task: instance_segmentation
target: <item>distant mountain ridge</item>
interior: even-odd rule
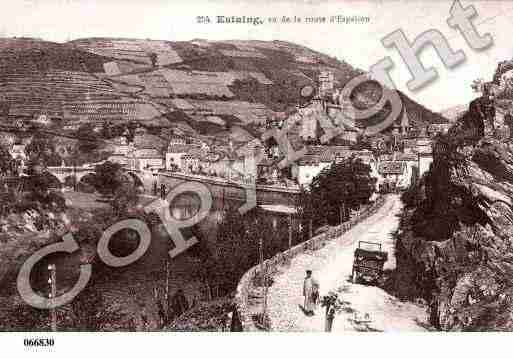
[[[291,110],[301,100],[300,89],[307,85],[318,86],[318,78],[321,71],[333,72],[336,86],[342,86],[355,76],[364,73],[347,63],[296,44],[282,41],[244,41],[240,40],[210,41],[199,39],[188,41],[169,41],[113,38],[98,38],[80,39],[61,44],[26,38],[0,39],[0,118],[3,123],[12,123],[20,119],[34,119],[41,115],[57,119],[61,126],[85,123],[101,124],[107,122],[136,122],[149,126],[170,127],[183,126],[203,135],[224,136],[230,127],[239,127],[255,134],[265,119]],[[401,94],[411,124],[417,126],[448,121],[440,115],[429,110]],[[368,86],[362,90],[371,98],[379,98],[380,92]]]
[[[439,113],[446,118],[451,122],[456,122],[460,116],[462,116],[468,109],[468,105],[458,105],[445,109]]]

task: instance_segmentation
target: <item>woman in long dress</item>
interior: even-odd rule
[[[306,271],[306,276],[304,280],[303,290],[304,302],[304,311],[309,314],[314,314],[314,310],[316,306],[318,294],[319,286],[318,282],[312,277],[312,273],[311,269]]]

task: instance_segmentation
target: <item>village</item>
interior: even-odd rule
[[[361,130],[355,126],[347,128],[338,118],[352,118],[340,97],[340,91],[334,88],[332,73],[322,73],[319,79],[320,85],[319,94],[303,107],[298,106],[293,114],[270,118],[260,123],[264,130],[285,130],[287,137],[295,150],[306,150],[299,160],[289,168],[280,168],[278,164],[283,155],[277,142],[244,137],[221,140],[212,136],[192,136],[176,128],[169,136],[167,143],[141,126],[136,128],[130,141],[128,130],[120,136],[108,140],[103,150],[110,154],[106,161],[119,164],[127,169],[150,173],[177,173],[185,175],[217,178],[240,184],[259,184],[291,188],[308,188],[312,180],[323,170],[349,157],[357,157],[370,166],[372,175],[376,180],[375,192],[392,192],[406,189],[428,170],[433,157],[431,145],[433,137],[448,130],[451,123],[432,124],[420,129],[410,125],[407,112],[403,114],[400,121],[396,121],[388,133],[362,139]],[[323,121],[333,121],[327,114],[334,110],[328,106],[337,105],[333,122],[344,129],[337,139],[340,144],[323,144],[320,139],[323,132]],[[25,149],[29,141],[11,137],[8,148],[10,155],[23,167],[28,158]],[[102,131],[102,125],[92,128],[97,133]],[[46,122],[44,116],[40,116],[38,123]],[[70,166],[63,161],[61,166]]]
[[[302,107],[297,106],[297,111],[286,118],[268,118],[262,126],[267,130],[286,130],[288,139],[296,149],[303,148],[307,151],[291,168],[281,169],[278,164],[283,155],[278,143],[253,139],[247,142],[241,141],[236,138],[224,141],[208,136],[191,136],[177,129],[168,137],[170,142],[166,143],[140,126],[135,129],[133,138],[129,142],[127,130],[123,135],[107,140],[104,150],[110,154],[106,161],[120,164],[127,169],[150,173],[169,172],[192,176],[201,176],[222,179],[241,184],[262,184],[280,187],[297,188],[308,188],[311,181],[323,170],[349,157],[357,157],[370,166],[372,175],[376,180],[376,192],[392,192],[406,189],[428,170],[433,158],[431,145],[433,137],[448,130],[451,123],[431,124],[423,128],[415,128],[409,124],[407,114],[403,115],[400,123],[396,120],[388,134],[378,135],[362,140],[357,127],[345,129],[339,137],[345,145],[321,144],[322,120],[330,121],[326,107],[330,102],[323,99],[328,95],[334,99],[332,103],[340,104],[339,93],[329,82],[330,74],[321,74],[321,93],[306,106]],[[16,173],[21,173],[28,156],[25,149],[29,141],[17,139],[13,135],[8,143],[9,153],[21,167]],[[92,130],[100,132],[103,127],[97,126]],[[38,122],[46,122],[42,115]],[[340,106],[340,113],[347,107]],[[67,166],[63,160],[61,166]]]
[[[1,353],[20,349],[24,354],[68,351],[74,356],[143,356],[160,347],[166,355],[242,357],[304,357],[341,355],[374,358],[483,356],[503,355],[501,337],[484,333],[513,331],[513,69],[510,32],[513,28],[513,2],[504,0],[281,1],[149,1],[80,0],[6,1],[0,31],[0,331],[5,337]]]
[[[13,98],[21,97],[3,110],[7,121],[0,127],[5,166],[1,172],[3,201],[1,226],[7,241],[23,244],[26,257],[33,254],[28,237],[42,241],[55,240],[68,231],[85,242],[79,263],[101,262],[94,248],[100,237],[94,230],[104,230],[137,216],[151,230],[151,247],[140,261],[118,271],[107,267],[95,275],[97,282],[88,295],[103,295],[105,312],[112,313],[119,303],[129,310],[122,319],[96,321],[93,330],[172,330],[191,323],[181,316],[198,314],[202,306],[221,301],[229,307],[205,321],[217,329],[242,328],[237,315],[254,310],[266,312],[261,306],[234,309],[236,289],[253,268],[290,251],[305,251],[322,237],[339,236],[372,214],[377,229],[361,232],[356,238],[374,243],[387,241],[388,231],[377,227],[395,228],[402,194],[422,184],[434,161],[434,145],[454,124],[439,114],[407,101],[395,121],[379,133],[366,134],[366,123],[355,117],[354,104],[374,105],[376,91],[363,91],[350,98],[343,92],[344,74],[326,69],[300,74],[293,68],[282,73],[283,80],[270,71],[211,70],[191,69],[185,63],[172,68],[161,65],[162,53],[156,59],[139,49],[137,40],[99,40],[98,51],[117,56],[134,55],[134,61],[119,60],[101,63],[94,72],[50,71],[48,77],[55,86],[51,97],[33,98],[33,106],[23,99],[18,81],[29,89],[49,81],[32,73],[24,77],[9,74],[8,90]],[[166,223],[149,204],[164,205],[178,222],[184,220],[184,235],[192,247],[176,258],[170,254],[177,240],[167,232]],[[249,42],[218,43],[220,53],[225,57],[260,61],[274,54]],[[73,286],[77,260],[63,255],[47,261],[55,267],[61,293]],[[207,216],[190,225],[190,216],[199,204],[190,188],[206,188],[212,198]],[[287,48],[295,62],[312,65],[318,59],[310,52],[278,43],[255,44],[275,49]],[[47,297],[52,273],[43,262],[35,271],[40,292]],[[120,231],[113,240],[124,252],[133,245],[133,235]],[[65,322],[41,317],[41,327],[78,327],[77,322]],[[280,308],[268,308],[267,317],[278,322],[285,315]],[[214,42],[191,41],[195,50],[211,47]],[[177,43],[164,59],[176,61],[174,50],[184,50]],[[262,300],[262,282],[249,297]],[[78,40],[78,46],[96,46],[96,40]],[[143,43],[158,49],[168,44],[148,40]],[[344,256],[358,243],[348,242]],[[177,194],[176,188],[188,188],[183,197]],[[224,316],[227,310],[233,316],[228,321]],[[16,326],[27,326],[24,317]],[[350,265],[352,257],[344,258],[343,262]],[[380,112],[374,121],[384,120]],[[144,67],[137,59],[145,57]]]

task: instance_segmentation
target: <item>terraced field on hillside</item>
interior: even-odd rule
[[[175,126],[179,121],[204,134],[213,128],[220,133],[231,126],[242,126],[252,132],[264,123],[266,118],[291,109],[301,100],[300,89],[307,85],[317,86],[317,80],[321,71],[330,71],[334,74],[335,86],[342,86],[353,77],[362,72],[347,63],[298,45],[279,41],[215,41],[197,40],[177,42],[169,41],[107,38],[77,39],[62,45],[35,39],[0,39],[0,117],[3,122],[34,119],[42,114],[59,119],[62,124],[91,122],[98,123],[109,121],[140,122],[155,126]],[[405,97],[405,106],[415,125],[434,122],[443,122],[444,119]],[[364,90],[364,98],[379,98],[379,92],[371,87]]]

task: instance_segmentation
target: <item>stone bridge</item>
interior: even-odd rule
[[[95,173],[93,165],[85,165],[83,166],[75,166],[77,167],[68,166],[48,167],[48,171],[58,180],[61,185],[65,185],[73,183],[79,183],[85,176],[92,175]],[[125,168],[124,170],[125,174],[131,178],[136,185],[144,187],[145,191],[150,191],[156,177],[152,171],[139,171]]]
[[[234,200],[243,202],[247,200],[247,186],[229,181],[225,179],[206,176],[201,176],[191,175],[173,172],[148,170],[138,170],[125,167],[123,170],[137,186],[143,187],[146,193],[152,193],[156,184],[159,194],[161,184],[165,185],[167,191],[185,182],[200,182],[208,187],[214,198],[224,198],[228,200]],[[299,192],[298,188],[258,185],[255,187],[256,195],[256,204],[294,206]],[[69,185],[73,183],[78,183],[87,176],[94,174],[94,166],[90,165],[71,167],[66,166],[54,167],[48,167],[48,171],[55,176],[61,185]]]
[[[250,186],[241,184],[221,178],[206,176],[192,175],[166,171],[162,171],[158,173],[158,186],[164,184],[168,190],[186,182],[198,182],[208,187],[213,197],[216,198],[243,202],[247,201],[248,191]],[[284,187],[264,185],[257,185],[253,188],[256,193],[256,201],[255,205],[274,205],[295,206],[299,192],[299,188],[289,187]]]
[[[73,180],[75,177],[77,184],[85,176],[89,174],[94,174],[94,168],[90,167],[75,167],[61,166],[59,167],[48,167],[48,171],[56,178],[58,179],[61,184],[65,184],[69,180]]]

